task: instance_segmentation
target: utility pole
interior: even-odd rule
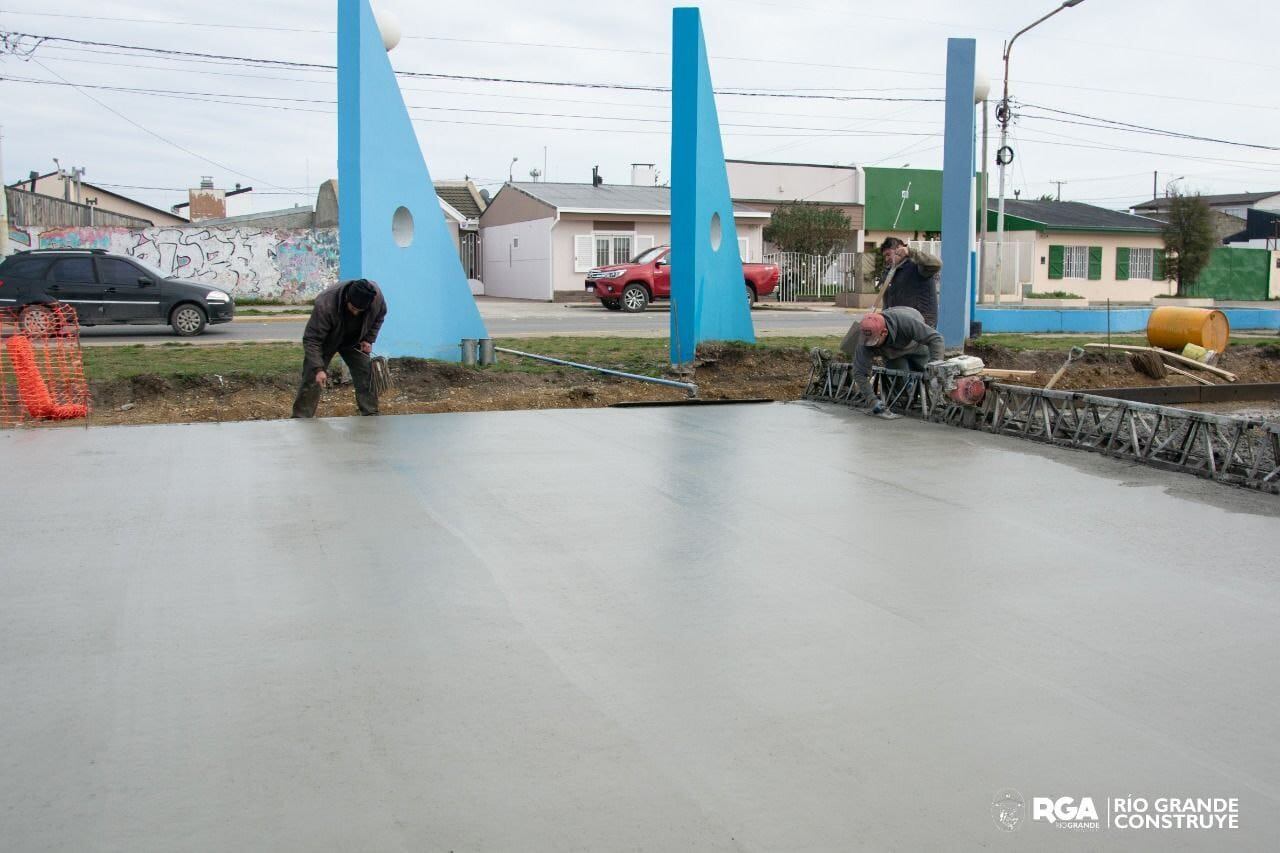
[[[1005,43],[1003,54],[1004,66],[1003,91],[1001,100],[997,108],[996,117],[1001,126],[1000,145],[996,157],[999,167],[999,196],[997,218],[997,250],[996,269],[997,289],[1000,285],[1003,259],[1003,250],[1005,226],[1005,187],[1007,166],[1013,162],[1013,151],[1008,145],[1008,129],[1012,119],[1012,106],[1009,99],[1009,73],[1011,50],[1017,38],[1065,9],[1079,5],[1084,0],[1065,0],[1057,8],[1015,33],[1009,41]]]
[[[1060,202],[1061,200],[1061,188],[1063,184],[1068,182],[1058,180],[1060,181],[1048,181],[1057,185],[1057,195],[1056,200]]]
[[[9,224],[7,204],[7,186],[3,179],[3,127],[0,125],[0,258],[7,257],[9,253]]]
[[[1152,199],[1153,201],[1158,199],[1158,171],[1153,171],[1153,186]]]
[[[982,166],[979,211],[980,209],[980,224],[978,276],[977,286],[979,303],[980,303],[984,284],[986,284],[986,249],[989,232],[989,217],[988,213],[989,201],[988,146],[988,102],[985,92],[981,101],[982,109],[982,147],[981,158]],[[1000,300],[997,280],[996,303]]]

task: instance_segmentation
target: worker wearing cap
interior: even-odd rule
[[[886,267],[884,282],[876,299],[875,310],[896,307],[911,307],[919,311],[927,324],[936,328],[938,309],[939,277],[942,266],[941,260],[930,254],[917,249],[911,249],[904,241],[890,236],[882,244],[881,251]]]
[[[365,278],[341,282],[325,290],[316,298],[313,310],[303,335],[304,359],[301,382],[293,407],[292,416],[296,418],[314,418],[322,389],[328,385],[327,369],[335,354],[340,355],[348,367],[353,381],[358,409],[362,415],[378,415],[378,396],[372,381],[371,352],[387,311],[385,300],[376,283]]]
[[[876,400],[872,411],[877,414],[884,411],[885,405],[874,392],[870,379],[874,357],[883,357],[885,369],[918,372],[923,372],[928,362],[942,359],[944,354],[944,339],[936,330],[925,322],[919,311],[909,307],[890,307],[881,312],[867,314],[849,330],[841,344],[841,350],[851,357],[853,379],[863,397]]]

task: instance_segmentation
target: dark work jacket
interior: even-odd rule
[[[927,324],[936,328],[938,309],[938,276],[942,267],[941,261],[932,255],[913,249],[906,260],[898,266],[891,280],[885,283],[884,308],[909,307],[918,310]]]
[[[303,335],[304,357],[304,369],[310,371],[323,369],[344,344],[343,337],[344,330],[343,315],[346,310],[346,292],[349,282],[341,282],[328,288],[316,297],[313,310]],[[386,303],[380,289],[375,283],[371,282],[377,292],[371,305],[361,316],[363,322],[358,340],[373,344],[376,340],[387,311]]]
[[[935,329],[925,323],[920,313],[909,307],[886,308],[882,313],[886,322],[887,335],[883,344],[874,348],[866,346],[858,323],[854,325],[841,344],[841,349],[852,358],[852,376],[859,390],[868,400],[874,398],[870,377],[874,356],[881,356],[887,361],[913,354],[923,348],[927,348],[929,362],[943,359],[945,348],[944,338]]]

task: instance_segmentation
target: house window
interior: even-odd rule
[[[1088,278],[1089,262],[1089,248],[1085,246],[1065,246],[1063,260],[1063,278],[1073,278],[1084,279]]]
[[[1154,249],[1141,249],[1135,248],[1129,250],[1129,279],[1154,279]]]
[[[595,233],[594,239],[596,267],[629,263],[633,256],[634,234],[607,234]]]

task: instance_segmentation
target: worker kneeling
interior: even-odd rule
[[[869,400],[875,400],[872,412],[878,415],[885,410],[885,405],[875,393],[870,379],[874,358],[882,357],[885,369],[923,373],[928,362],[942,360],[944,353],[944,340],[938,331],[927,324],[918,310],[907,307],[891,307],[882,312],[867,314],[851,327],[841,344],[841,350],[852,359],[852,378],[862,396]]]

